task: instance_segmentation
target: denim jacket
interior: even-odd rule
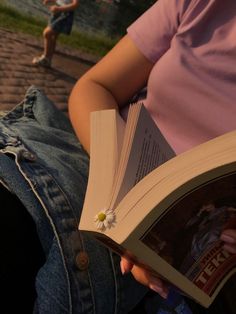
[[[33,218],[37,228],[39,238],[45,254],[45,262],[38,272],[35,281],[37,296],[35,304],[34,313],[51,314],[62,314],[66,313],[87,314],[94,313],[111,314],[126,313],[146,294],[146,289],[135,281],[131,275],[122,276],[120,272],[119,257],[85,234],[78,231],[78,224],[82,207],[87,181],[89,159],[79,143],[65,114],[58,110],[43,92],[32,86],[27,92],[24,100],[10,112],[0,118],[0,182],[17,196]]]

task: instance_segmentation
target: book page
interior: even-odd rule
[[[120,153],[124,136],[125,123],[117,111],[112,109],[113,110],[104,110],[91,113],[91,133],[90,156],[89,178],[83,208],[86,209],[87,217],[89,212],[92,216],[104,208],[109,201],[114,179],[116,175]],[[86,218],[82,214],[81,221],[82,228],[84,222],[86,226]],[[91,219],[91,227],[93,223]]]
[[[176,155],[158,128],[145,107],[140,103],[131,106],[128,116],[125,137],[126,141],[123,146],[121,156],[118,172],[119,176],[118,176],[111,204],[111,208],[114,208],[127,193],[134,186],[144,177],[154,169]]]

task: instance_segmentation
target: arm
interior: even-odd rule
[[[43,4],[46,5],[51,4],[55,4],[56,2],[56,0],[43,0]]]
[[[128,102],[133,95],[147,84],[148,77],[153,65],[152,63],[145,58],[135,46],[130,38],[126,35],[105,57],[80,78],[73,89],[69,99],[69,114],[72,124],[81,143],[88,152],[89,150],[89,120],[90,112],[103,109],[116,108],[121,107],[128,103]]]
[[[125,36],[103,59],[86,73],[76,84],[71,93],[69,100],[69,115],[73,126],[77,135],[85,149],[89,152],[89,117],[91,111],[113,108],[117,109],[127,104],[133,95],[146,85],[153,64],[144,57],[139,51],[128,36]],[[155,291],[164,297],[167,297],[167,288],[164,282],[156,276],[126,259],[122,257],[121,262],[121,269],[123,274],[131,271],[134,277],[141,283],[148,286]]]

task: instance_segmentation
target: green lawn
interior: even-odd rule
[[[6,1],[0,0],[0,27],[8,28],[8,29],[29,34],[35,36],[39,38],[42,36],[42,32],[47,23],[47,21],[43,19],[37,18],[23,14],[12,8],[6,5]],[[68,36],[61,35],[59,38],[59,42],[64,45],[89,53],[99,56],[102,56],[113,47],[117,40],[118,39],[112,39],[102,34],[98,35],[90,34],[85,33],[76,31],[72,31],[72,35]]]

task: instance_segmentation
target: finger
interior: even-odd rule
[[[169,289],[167,285],[164,281],[159,278],[153,276],[149,278],[149,288],[156,292],[162,297],[165,299],[169,296],[168,295]]]
[[[134,265],[131,261],[124,257],[121,257],[120,266],[122,274],[125,274],[131,271]]]
[[[236,245],[224,244],[223,246],[224,250],[225,250],[230,253],[232,254],[236,254]]]
[[[136,265],[134,265],[132,269],[132,273],[136,280],[140,282],[142,284],[149,287],[151,289],[159,294],[164,298],[167,298],[168,294],[168,289],[169,291],[167,284],[158,277],[153,275],[152,273],[147,270]]]
[[[226,229],[228,230],[224,230],[224,231],[221,235],[221,239],[224,243],[223,248],[229,252],[233,254],[235,254],[236,252],[236,230],[234,229]]]
[[[169,290],[168,287],[167,287],[161,283],[160,283],[156,281],[153,281],[149,283],[149,288],[159,294],[162,298],[167,299]]]
[[[236,241],[236,229],[225,229],[222,233],[222,235],[227,235],[232,238]]]
[[[226,229],[228,230],[224,230],[220,237],[222,241],[223,241],[227,244],[236,244],[236,230],[234,229]]]

